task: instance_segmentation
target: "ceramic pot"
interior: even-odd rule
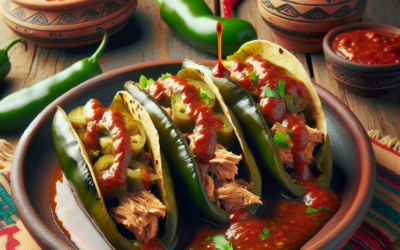
[[[367,0],[295,0],[258,0],[258,8],[265,21],[272,29],[276,42],[288,49],[304,53],[316,53],[322,51],[322,42],[325,35],[329,31],[337,26],[358,21],[364,12]]]
[[[31,41],[37,44],[53,47],[75,47],[89,44],[101,40],[103,35],[96,31],[96,27],[101,27],[107,30],[111,35],[119,30],[130,20],[137,5],[137,0],[76,0],[54,1],[24,0],[0,0],[0,10],[3,16],[5,22],[18,36]]]
[[[351,30],[360,29],[370,29],[375,30],[384,34],[389,34],[400,35],[400,28],[380,23],[360,22],[345,25],[337,27],[329,32],[324,39],[323,44],[323,48],[327,67],[330,74],[337,82],[353,93],[364,96],[378,96],[386,93],[395,88],[400,86],[400,63],[396,63],[381,65],[370,65],[346,60],[335,53],[331,46],[334,37],[340,33]]]

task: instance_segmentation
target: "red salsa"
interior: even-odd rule
[[[217,132],[223,128],[223,122],[218,116],[214,114],[213,110],[205,104],[205,102],[201,99],[199,90],[188,82],[185,78],[177,76],[171,76],[165,79],[160,79],[154,83],[147,86],[146,91],[158,101],[161,101],[164,96],[167,98],[171,98],[172,94],[176,92],[181,94],[182,101],[185,105],[185,113],[187,113],[192,120],[194,120],[196,125],[195,130],[195,138],[194,142],[197,151],[199,162],[202,164],[208,164],[214,154],[214,150],[217,143]]]
[[[332,48],[335,52],[337,54],[343,58],[351,61],[373,65],[381,65],[395,63],[400,63],[400,35],[382,33],[372,30],[354,30],[348,31],[336,35],[331,44]]]
[[[298,249],[314,236],[323,226],[337,211],[340,206],[340,198],[338,194],[328,189],[320,188],[320,193],[316,195],[323,195],[322,199],[315,199],[322,201],[318,205],[318,209],[310,209],[306,201],[300,200],[288,200],[283,198],[279,199],[271,208],[266,211],[258,213],[260,216],[253,215],[246,209],[235,211],[230,213],[230,219],[228,225],[223,228],[217,228],[210,225],[203,226],[198,229],[191,244],[185,250],[196,249],[194,250],[209,249],[214,249],[213,236],[222,234],[228,241],[232,243],[234,249]],[[265,205],[269,202],[263,202]]]
[[[113,198],[116,190],[120,188],[124,188],[126,185],[127,172],[126,170],[131,159],[131,152],[130,148],[129,135],[125,126],[122,115],[119,111],[105,108],[102,105],[97,99],[91,99],[85,106],[85,118],[87,122],[87,131],[85,145],[89,152],[96,152],[100,147],[99,137],[105,127],[110,133],[114,147],[113,152],[114,160],[113,164],[109,170],[100,172],[96,177],[101,191],[105,198]]]

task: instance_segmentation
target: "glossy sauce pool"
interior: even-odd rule
[[[237,248],[239,240],[243,240],[243,246],[254,247],[258,245],[263,249],[267,244],[267,249],[298,249],[314,236],[335,213],[340,206],[340,196],[328,189],[323,190],[331,195],[319,194],[322,198],[319,205],[325,208],[330,207],[327,211],[322,209],[318,212],[306,213],[308,208],[302,199],[292,200],[284,198],[276,183],[272,181],[265,181],[263,187],[263,196],[262,200],[264,205],[259,207],[256,215],[252,215],[246,210],[240,210],[232,213],[228,226],[224,228],[218,228],[213,226],[199,217],[197,212],[188,207],[179,206],[178,246],[174,249],[214,249],[212,240],[206,241],[207,237],[219,234],[224,234],[226,238],[233,242],[234,249],[245,249],[245,247]],[[66,178],[57,166],[50,192],[51,205],[54,218],[59,227],[73,244],[79,249],[112,249],[79,206],[74,196]],[[144,246],[142,250],[164,250],[157,237]],[[265,227],[272,232],[262,242],[261,233]],[[291,248],[281,248],[275,244],[282,241],[290,244]],[[178,204],[185,204],[185,197],[178,196],[177,200]],[[337,181],[344,177],[334,178]],[[338,186],[336,190],[341,191]],[[247,238],[252,240],[245,240]]]
[[[79,249],[114,249],[109,243],[107,239],[102,235],[88,216],[81,208],[76,199],[67,179],[59,166],[57,166],[49,192],[51,208],[54,219],[60,229],[69,240]],[[143,245],[143,250],[162,250],[166,249],[162,245],[158,237],[155,237],[146,244]]]
[[[57,166],[51,187],[50,188],[50,201],[54,219],[59,227],[70,241],[79,249],[112,249],[108,242],[99,231],[98,232],[91,220],[89,219],[87,214],[81,209],[70,187],[67,179],[59,166]]]

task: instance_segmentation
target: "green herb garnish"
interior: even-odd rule
[[[309,207],[307,211],[305,212],[308,213],[315,213],[320,211],[321,210],[321,206],[319,209],[314,209],[316,208]]]
[[[251,71],[253,72],[248,72],[248,75],[250,75],[253,81],[258,81],[259,77],[257,76],[255,71]]]
[[[289,144],[290,143],[286,142],[286,138],[285,135],[278,131],[277,130],[274,136],[274,142],[279,145],[284,147],[288,148]]]
[[[272,232],[268,229],[264,228],[261,236],[261,240],[265,240],[266,236],[267,236]]]
[[[148,79],[144,76],[142,75],[140,78],[139,83],[140,87],[144,89],[149,85],[155,82],[154,81],[152,78]]]
[[[314,209],[316,208],[309,207],[307,211],[305,212],[308,213],[318,212],[322,209],[326,211],[327,211],[331,208],[329,207],[325,208],[321,207],[318,208],[320,209]]]
[[[278,83],[280,85],[275,84],[275,88],[276,86],[277,91],[282,98],[285,99],[285,81],[281,80],[279,80]]]
[[[266,97],[270,98],[271,97],[278,98],[278,96],[275,90],[272,89],[271,90],[267,84],[264,88],[263,86],[263,93],[264,93]]]
[[[206,239],[206,241],[209,241],[211,238],[211,236],[208,236]]]
[[[108,130],[104,130],[103,133],[108,136],[111,136],[109,131]]]
[[[233,250],[233,244],[226,240],[226,238],[221,234],[217,235],[216,235],[213,237],[214,245],[215,250]]]
[[[165,79],[171,76],[171,74],[167,73],[166,74],[162,74],[162,77],[160,78]]]
[[[289,135],[293,133],[289,130],[287,130],[286,133],[287,134]]]
[[[297,213],[299,211],[297,210],[296,210],[291,213]]]
[[[206,93],[202,92],[200,94],[200,98],[204,100],[211,99]]]

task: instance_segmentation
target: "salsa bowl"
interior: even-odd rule
[[[86,82],[69,91],[49,105],[46,109],[41,112],[25,131],[16,149],[12,165],[11,184],[15,206],[21,218],[27,229],[40,246],[46,249],[75,249],[58,227],[53,218],[50,205],[49,191],[58,162],[52,140],[51,126],[57,105],[61,106],[67,113],[76,107],[84,105],[90,98],[95,98],[105,105],[109,105],[115,93],[124,88],[124,83],[129,80],[138,80],[142,74],[155,79],[166,72],[175,73],[180,70],[183,59],[171,59],[136,64],[105,73]],[[369,208],[373,195],[375,179],[375,158],[369,138],[362,126],[352,112],[337,98],[319,85],[314,85],[320,97],[327,122],[328,132],[330,136],[334,167],[331,188],[340,194],[342,201],[341,207],[331,220],[309,241],[301,249],[339,249],[344,246],[358,228]],[[179,241],[176,249],[182,249],[189,244],[193,235],[193,227],[192,220],[197,216],[180,209],[178,233]],[[217,61],[207,60],[196,60],[207,65],[215,65]]]
[[[332,77],[340,84],[352,92],[364,96],[377,96],[382,95],[394,88],[400,86],[400,63],[394,63],[382,65],[372,65],[350,61],[343,58],[336,54],[331,45],[334,38],[338,34],[346,31],[355,30],[369,29],[389,34],[400,35],[400,28],[380,23],[361,22],[343,25],[333,29],[324,37],[323,46],[327,68]]]

